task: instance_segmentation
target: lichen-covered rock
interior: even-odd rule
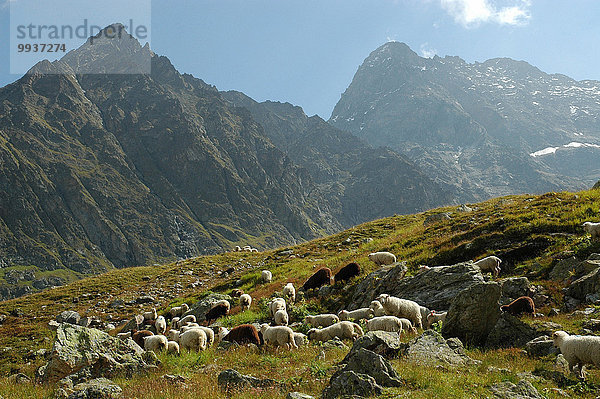
[[[509,303],[513,300],[518,298],[522,296],[532,296],[534,292],[527,277],[512,277],[501,280],[502,290],[500,303],[505,304]]]
[[[271,388],[281,386],[278,382],[271,379],[261,379],[248,375],[244,375],[233,369],[228,369],[223,371],[218,375],[217,382],[220,387],[226,391],[243,389],[251,387],[258,388]]]
[[[485,345],[489,348],[498,348],[521,347],[531,340],[541,335],[536,329],[520,320],[518,318],[507,313],[502,313],[500,317],[488,335]]]
[[[409,343],[404,355],[408,360],[414,363],[428,365],[440,365],[438,364],[457,366],[463,366],[478,363],[473,359],[469,358],[465,353],[461,342],[454,337],[448,340],[444,339],[442,335],[432,330],[427,330],[420,336],[415,338]]]
[[[596,260],[592,261],[586,261],[586,263],[593,263],[595,266],[594,270],[572,282],[567,288],[565,295],[580,301],[585,301],[588,295],[600,294],[600,261]]]
[[[48,382],[56,382],[64,377],[86,368],[92,369],[94,377],[104,376],[109,377],[120,374],[130,375],[135,372],[152,367],[143,358],[144,351],[130,339],[126,340],[121,340],[111,336],[99,330],[63,323],[58,327],[56,339],[53,346],[50,360],[43,370],[42,380]]]
[[[366,374],[358,373],[351,371],[344,371],[335,374],[330,381],[329,386],[325,388],[322,395],[322,399],[333,399],[351,397],[368,397],[378,395],[380,395],[382,391],[382,387],[378,385],[374,378]]]
[[[543,397],[529,381],[522,380],[515,384],[508,381],[500,382],[489,387],[495,398],[502,399],[543,399]]]
[[[334,378],[336,374],[346,371],[352,371],[369,375],[381,386],[394,387],[402,386],[403,384],[398,374],[388,361],[380,355],[366,349],[360,349],[346,360],[346,363],[343,369],[335,373],[332,379]]]
[[[400,341],[398,334],[384,331],[372,331],[367,333],[362,337],[358,338],[354,343],[350,351],[343,361],[344,363],[357,352],[361,349],[366,349],[371,351],[386,358],[392,358],[397,357],[400,351],[404,349],[405,346]]]
[[[542,335],[530,341],[525,344],[525,349],[528,355],[534,357],[538,357],[545,356],[551,354],[556,354],[560,353],[560,350],[554,346],[553,341],[548,335]]]
[[[81,317],[78,312],[66,310],[61,313],[56,317],[56,322],[61,323],[78,324],[81,318]]]
[[[116,384],[105,378],[98,378],[77,385],[73,388],[73,392],[68,396],[68,399],[118,399],[122,398],[122,389]]]
[[[469,345],[476,345],[483,346],[487,339],[488,335],[493,328],[500,317],[499,300],[501,292],[501,288],[499,284],[494,282],[475,284],[460,292],[453,301],[448,312],[445,322],[442,327],[442,335],[446,338],[456,337],[462,342]]]

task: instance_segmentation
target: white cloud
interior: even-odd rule
[[[427,43],[423,43],[422,45],[421,43],[420,50],[421,56],[427,58],[432,58],[437,54],[437,50],[435,49],[429,48],[429,44]]]
[[[523,25],[527,24],[531,16],[529,11],[531,4],[531,0],[512,0],[513,4],[509,5],[501,6],[497,0],[440,0],[441,7],[449,14],[453,17],[456,22],[468,28],[476,27],[483,23],[490,22],[497,23],[501,25]]]

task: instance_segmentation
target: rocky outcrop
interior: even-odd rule
[[[244,375],[233,369],[228,369],[223,371],[218,375],[217,380],[219,386],[226,391],[246,389],[251,387],[256,388],[275,388],[281,386],[278,382],[271,379],[261,379],[248,375]]]
[[[78,384],[73,387],[72,392],[68,395],[67,399],[118,399],[122,398],[122,389],[116,384],[105,378],[98,378],[82,383]]]
[[[577,280],[593,271],[599,267],[600,267],[600,261],[598,258],[598,254],[593,254],[586,260],[582,261],[575,257],[571,257],[558,261],[549,274],[550,279],[562,281],[564,282]]]
[[[322,395],[322,399],[353,398],[358,398],[376,396],[382,394],[382,387],[378,385],[374,378],[368,375],[351,371],[342,371],[330,380],[329,386],[325,388]]]
[[[512,278],[507,278],[500,281],[502,288],[500,303],[503,304],[507,304],[518,298],[522,296],[528,296],[533,297],[534,292],[529,281],[527,277],[510,277]]]
[[[525,344],[525,349],[528,355],[532,357],[540,357],[545,356],[551,354],[556,354],[561,353],[559,349],[555,347],[553,341],[549,335],[543,335],[533,339]]]
[[[384,331],[372,331],[367,333],[355,341],[350,351],[343,361],[344,363],[361,349],[366,349],[371,351],[386,358],[393,358],[398,356],[401,351],[405,349],[405,345],[401,343],[398,334]]]
[[[488,335],[485,343],[485,347],[492,348],[522,347],[528,342],[541,335],[535,328],[513,316],[507,313],[502,313],[500,317]]]
[[[412,363],[433,366],[441,365],[464,366],[478,363],[466,355],[461,342],[457,338],[444,339],[442,335],[432,330],[427,330],[420,336],[413,339],[408,345],[403,356]]]
[[[363,307],[368,307],[371,301],[380,294],[385,293],[395,296],[415,301],[421,305],[436,310],[447,310],[455,297],[466,288],[484,281],[480,269],[468,262],[449,266],[436,266],[410,277],[404,277],[406,270],[405,264],[386,266],[370,274],[360,283],[356,287],[348,306],[350,310]]]
[[[129,375],[154,367],[147,360],[142,349],[130,339],[122,340],[112,337],[99,330],[64,323],[59,325],[49,362],[39,371],[44,382],[55,382],[75,373],[84,371],[88,373],[90,377],[106,377],[110,378],[117,375]]]
[[[567,288],[565,293],[566,297],[570,297],[582,302],[592,302],[600,299],[600,260],[596,259],[596,256],[592,255],[589,259],[574,265],[574,270],[585,271],[588,273],[572,282]]]
[[[495,384],[489,387],[490,390],[494,396],[494,398],[503,399],[542,399],[544,398],[531,383],[525,380],[521,380],[516,384],[506,381]]]
[[[500,317],[499,300],[501,293],[501,286],[497,283],[491,282],[476,284],[460,292],[453,301],[448,312],[445,322],[442,327],[442,335],[446,338],[456,337],[462,342],[468,345],[476,345],[481,346],[485,345],[488,336],[496,324]]]

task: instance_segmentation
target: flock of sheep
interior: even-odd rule
[[[378,295],[367,308],[352,310],[342,310],[337,314],[306,315],[304,322],[311,327],[305,335],[290,328],[286,301],[296,302],[296,290],[292,282],[283,286],[282,297],[272,299],[268,304],[268,314],[273,322],[259,325],[243,324],[229,330],[222,326],[209,327],[212,322],[228,314],[231,306],[225,299],[215,303],[205,315],[206,327],[198,324],[195,315],[184,315],[190,310],[187,304],[171,308],[166,316],[170,318],[169,324],[164,316],[157,316],[156,308],[143,314],[144,319],[154,325],[156,334],[148,330],[135,330],[117,335],[122,339],[131,338],[144,349],[153,351],[164,350],[178,354],[181,350],[200,351],[224,341],[241,344],[267,345],[294,349],[311,341],[327,341],[337,338],[341,340],[355,340],[365,334],[358,323],[364,319],[367,331],[386,331],[400,334],[404,332],[416,333],[418,329],[431,328],[434,323],[445,320],[447,312],[432,311],[414,301],[385,294]],[[572,369],[579,367],[579,376],[583,379],[583,365],[588,364],[600,365],[600,337],[590,336],[571,336],[562,330],[553,334],[554,345],[559,348]],[[343,267],[332,277],[332,272],[328,267],[319,268],[301,287],[306,292],[319,288],[324,285],[346,281],[361,274],[359,265],[353,262]],[[501,307],[502,311],[517,315],[525,313],[535,316],[535,306],[531,298],[525,296]],[[494,277],[498,277],[502,260],[495,256],[489,256],[473,263],[484,272],[489,271]],[[377,265],[389,265],[396,262],[396,256],[389,252],[374,252],[367,257]],[[238,296],[242,311],[249,309],[252,303],[252,297],[236,289],[232,295]],[[583,227],[595,239],[600,238],[600,223],[586,222]],[[272,280],[272,272],[264,269],[261,273],[261,281],[269,284]],[[250,246],[242,248],[236,246],[235,251],[254,251]],[[425,265],[420,271],[429,268]]]

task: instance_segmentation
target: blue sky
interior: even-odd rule
[[[151,2],[151,47],[156,53],[167,56],[179,71],[192,74],[223,90],[237,89],[260,101],[267,100],[286,101],[302,106],[309,115],[318,114],[327,120],[334,106],[350,82],[356,70],[369,53],[388,40],[403,41],[422,56],[457,55],[469,62],[480,61],[497,57],[507,57],[526,61],[546,72],[564,74],[579,80],[590,79],[600,80],[600,24],[600,2],[593,0],[566,1],[562,0],[230,0],[206,0],[168,1]],[[7,0],[0,1],[0,87],[20,77],[10,74],[10,14]],[[96,10],[89,13],[101,21],[114,22],[115,14]],[[59,10],[60,14],[86,16],[67,7]],[[135,14],[136,10],[121,10],[123,16]],[[44,2],[58,9],[55,2]],[[23,0],[10,0],[14,4]]]

